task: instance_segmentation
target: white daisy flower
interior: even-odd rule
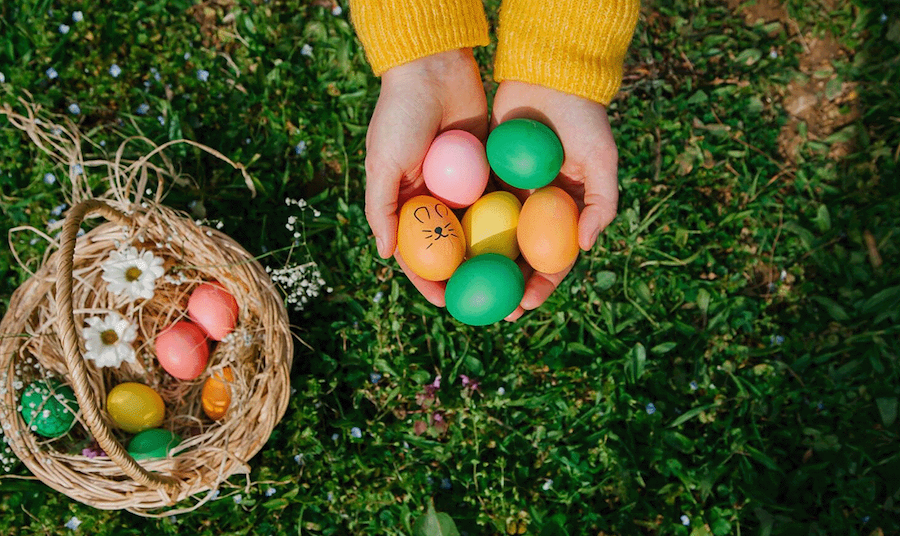
[[[134,300],[140,298],[149,299],[153,298],[156,279],[164,275],[163,259],[154,256],[151,252],[143,250],[139,251],[134,247],[128,247],[120,251],[114,251],[110,253],[110,259],[101,265],[103,272],[102,279],[108,283],[108,290],[115,294],[127,293]]]
[[[90,317],[85,320],[87,326],[83,332],[85,343],[86,352],[84,357],[94,361],[98,367],[118,367],[122,362],[135,363],[136,354],[131,344],[135,340],[137,333],[136,327],[116,312],[111,312],[104,317]]]

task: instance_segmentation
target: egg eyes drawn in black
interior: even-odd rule
[[[423,206],[416,209],[413,214],[418,222],[428,227],[421,231],[426,234],[425,239],[431,241],[425,249],[429,249],[434,243],[443,238],[454,237],[458,238],[452,223],[448,220],[444,221],[449,212],[446,206],[442,204],[435,204],[433,207],[437,222],[432,222],[432,216],[428,206]],[[431,228],[432,223],[439,224]]]

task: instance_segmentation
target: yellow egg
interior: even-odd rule
[[[578,209],[574,201],[566,192],[555,186],[547,186],[536,191],[527,198],[521,209],[517,231],[518,243],[522,254],[530,265],[539,272],[550,274],[557,273],[565,269],[576,260],[579,251],[578,240]]]
[[[431,196],[420,195],[408,200],[401,209],[398,226],[398,247],[400,254],[411,270],[424,279],[432,281],[442,281],[448,279],[463,260],[465,253],[465,238],[459,220],[446,204]]]
[[[118,385],[110,391],[107,397],[107,410],[114,423],[120,428],[131,433],[136,433],[149,429],[159,427],[162,423],[165,413],[164,403],[159,394],[147,385],[133,382],[126,382]]]
[[[220,420],[226,413],[231,401],[231,389],[229,384],[234,381],[234,376],[230,367],[225,367],[221,372],[209,377],[204,384],[201,394],[201,400],[203,409],[207,416],[214,420]]]
[[[497,191],[485,195],[476,201],[465,213],[462,219],[462,226],[466,241],[466,256],[470,258],[486,253],[496,253],[514,260],[518,257],[520,252],[516,236],[516,229],[518,224],[521,204],[513,194],[505,191]]]

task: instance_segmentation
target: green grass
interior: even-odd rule
[[[647,3],[629,55],[626,84],[609,110],[620,152],[620,216],[545,304],[516,323],[477,328],[462,325],[423,300],[393,262],[378,259],[363,212],[365,129],[379,90],[346,17],[309,2],[236,2],[201,25],[202,11],[189,0],[91,3],[21,0],[0,6],[0,100],[12,104],[27,91],[47,110],[68,116],[109,149],[127,135],[142,134],[159,143],[183,137],[202,142],[249,166],[258,195],[252,199],[240,174],[218,161],[185,148],[172,152],[174,163],[191,180],[172,187],[166,204],[223,223],[223,230],[274,268],[298,260],[286,223],[290,214],[303,218],[302,258],[309,254],[332,290],[290,314],[298,337],[290,408],[245,477],[233,477],[217,500],[191,514],[148,522],[156,534],[411,534],[412,521],[424,512],[429,497],[468,534],[503,534],[521,524],[532,534],[843,534],[900,533],[900,462],[897,413],[900,394],[899,156],[900,132],[900,18],[877,2],[858,1],[835,9],[792,0],[786,6],[793,24],[747,26],[742,16],[712,1]],[[804,42],[804,37],[830,32],[848,52],[833,67],[839,80],[856,83],[861,118],[828,139],[801,139],[796,163],[778,155],[779,132],[789,119],[781,103],[787,85],[798,77]],[[64,524],[77,516],[83,534],[146,534],[143,518],[85,507],[33,480],[1,478],[0,534],[70,534]],[[23,224],[45,229],[63,198],[59,183],[45,184],[45,173],[66,174],[0,118],[0,236]],[[0,253],[0,314],[26,275],[5,248]],[[33,269],[46,246],[27,232],[10,237],[19,254]],[[416,436],[414,424],[439,411],[448,424]],[[830,148],[849,139],[855,148],[844,158],[829,158]],[[285,205],[285,198],[306,199],[319,214]],[[434,399],[425,387],[439,374],[443,379]],[[462,388],[461,375],[479,380],[478,391]],[[491,47],[477,53],[488,73]],[[28,475],[20,463],[10,473]],[[882,261],[872,262],[870,243]]]

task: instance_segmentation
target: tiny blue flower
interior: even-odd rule
[[[151,85],[151,83],[149,80],[145,80],[144,82],[143,80],[143,84],[145,88],[149,89]]]
[[[83,13],[80,11],[76,11],[72,13],[72,20],[75,22],[79,22],[83,21]]]
[[[870,521],[870,516],[867,515],[862,518],[862,523],[866,524],[867,523]]]
[[[332,440],[336,442],[339,438],[339,434],[338,433],[334,433],[331,438]]]
[[[266,497],[270,497],[276,493],[276,489],[272,487],[269,487],[265,492]]]
[[[51,173],[46,173],[43,178],[43,182],[46,184],[50,185],[55,183],[56,181],[56,177]]]
[[[656,412],[656,408],[654,404],[649,402],[646,406],[646,412],[651,415],[655,413]]]
[[[157,117],[157,121],[163,126],[165,125],[165,121],[164,117],[160,115],[160,116]]]
[[[68,25],[64,24],[60,24],[58,28],[59,33],[64,35],[68,33],[70,31],[70,27]]]
[[[73,168],[73,171],[76,176],[79,175],[83,174],[83,167],[79,164],[75,164]]]
[[[52,66],[45,71],[45,73],[49,79],[55,79],[58,77],[58,73]]]
[[[785,340],[784,336],[778,335],[776,336],[771,336],[770,339],[770,345],[775,346],[783,344]]]
[[[301,141],[294,147],[294,151],[296,155],[301,155],[305,152],[307,147],[307,143],[305,141]]]
[[[553,480],[548,478],[542,486],[542,490],[546,491],[550,490],[553,484]]]
[[[374,372],[370,374],[370,381],[372,384],[376,384],[381,380],[383,376],[380,373]]]
[[[680,519],[683,526],[690,526],[690,518],[686,515],[682,515]]]
[[[312,46],[308,44],[304,44],[301,48],[300,53],[302,56],[311,57],[313,52]]]
[[[504,387],[499,387],[497,390],[497,394],[500,396],[504,396],[506,391]]]
[[[101,140],[99,143],[101,147],[105,147],[106,146],[106,142],[105,140]]]
[[[71,114],[76,115],[81,114],[81,110],[77,103],[73,103],[69,105],[68,110]]]
[[[820,401],[819,401],[817,405],[817,409],[821,411],[825,409],[824,403]]]
[[[378,291],[373,297],[373,301],[376,303],[380,302],[383,298],[384,295],[382,291]]]
[[[139,115],[145,115],[149,112],[150,108],[150,107],[147,103],[143,103],[138,106],[138,107],[135,112]]]
[[[197,69],[196,75],[199,80],[203,82],[207,82],[210,74],[209,71],[202,69],[198,70]]]
[[[778,57],[778,53],[776,50],[772,49],[769,54],[769,56],[771,59],[775,59]]]
[[[880,23],[885,23],[888,19],[887,15],[884,13],[882,13],[879,18]]]
[[[109,70],[110,75],[116,78],[120,75],[122,71],[120,67],[116,64],[114,64],[116,63],[112,64]]]
[[[359,439],[362,437],[362,433],[359,427],[354,427],[352,428],[351,429],[351,436],[357,439]]]
[[[5,83],[6,79],[5,80],[5,76],[1,71],[0,74],[0,83]]]
[[[696,391],[699,387],[697,382],[695,381],[691,381],[689,385],[691,390],[694,391]]]
[[[452,484],[450,479],[448,478],[443,478],[440,485],[440,488],[444,490],[451,490],[452,488]]]
[[[51,215],[59,217],[65,209],[66,208],[66,204],[62,204],[57,206],[51,211]]]
[[[334,500],[334,496],[333,492],[329,491],[327,494],[327,498],[329,502],[333,502]]]
[[[210,495],[210,499],[213,500],[217,499],[220,493],[219,489],[215,489]]]
[[[249,137],[244,140],[245,145],[249,145],[251,142],[251,137],[250,139]]]
[[[339,16],[342,14],[342,10],[341,6],[338,5],[333,8],[331,12],[333,16]]]
[[[294,456],[294,461],[297,463],[301,465],[305,465],[305,461],[303,455],[299,454]]]
[[[72,530],[77,530],[81,522],[78,518],[73,516],[69,519],[65,525],[66,528]]]
[[[186,52],[183,57],[184,57],[184,60],[186,60],[190,59],[191,55],[189,52]]]
[[[234,503],[239,504],[242,502],[242,496],[239,494],[238,494],[233,497],[233,499]]]

